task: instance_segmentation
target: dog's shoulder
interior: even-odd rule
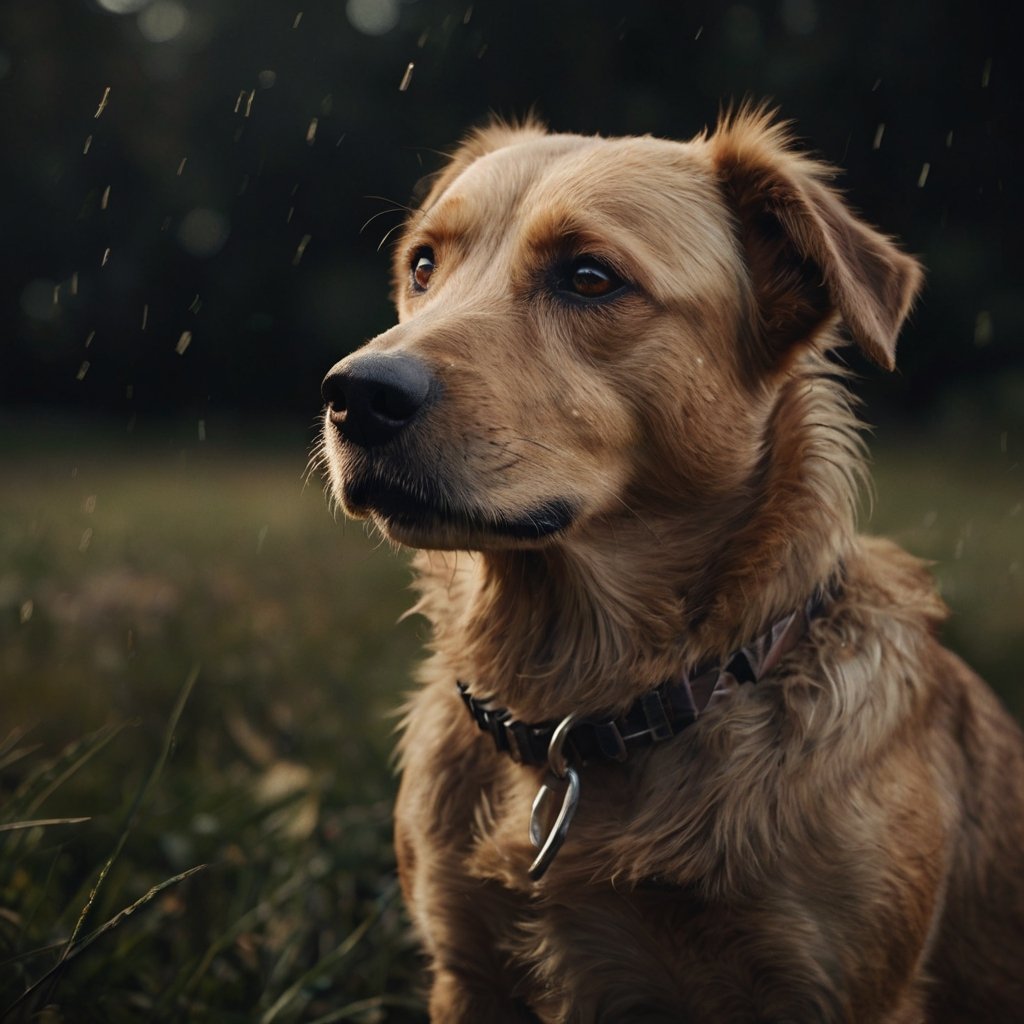
[[[909,553],[893,541],[884,538],[861,536],[846,560],[845,594],[849,602],[868,612],[880,613],[906,626],[916,625],[933,633],[939,630],[949,616],[949,609],[940,595],[929,563]]]

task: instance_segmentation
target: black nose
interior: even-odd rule
[[[427,367],[416,357],[403,354],[373,354],[347,358],[337,365],[325,378],[322,385],[322,395],[330,410],[330,418],[345,438],[362,447],[375,447],[389,442],[415,418],[428,399],[433,379]]]

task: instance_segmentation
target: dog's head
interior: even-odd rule
[[[744,111],[686,144],[644,137],[611,139],[546,133],[539,125],[494,125],[472,135],[454,155],[406,226],[394,258],[398,324],[334,366],[324,381],[324,445],[335,494],[349,515],[372,518],[390,538],[412,547],[486,550],[547,545],[632,514],[637,504],[709,517],[749,486],[764,455],[766,423],[800,356],[834,344],[839,323],[871,359],[891,369],[897,333],[920,284],[918,264],[853,215],[829,184],[830,169],[792,150],[784,129],[763,111]]]

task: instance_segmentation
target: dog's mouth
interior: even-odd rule
[[[359,516],[371,515],[391,538],[409,546],[458,548],[486,546],[490,543],[542,541],[566,530],[573,522],[578,512],[574,503],[564,497],[545,500],[525,510],[515,511],[475,506],[456,501],[433,482],[384,479],[371,472],[348,477],[343,483],[343,502],[349,513]]]

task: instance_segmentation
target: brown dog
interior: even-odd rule
[[[459,148],[406,228],[395,259],[399,324],[335,366],[326,379],[323,451],[338,502],[419,554],[421,610],[433,624],[433,653],[406,714],[395,838],[406,899],[432,963],[431,1016],[435,1022],[1004,1022],[1024,1020],[1024,748],[1020,733],[982,682],[935,639],[946,612],[923,565],[890,543],[857,537],[854,522],[863,451],[834,349],[842,328],[880,366],[893,368],[896,335],[922,279],[917,263],[853,215],[829,184],[831,170],[799,153],[766,112],[745,110],[690,142],[549,135],[538,125],[486,127]]]

